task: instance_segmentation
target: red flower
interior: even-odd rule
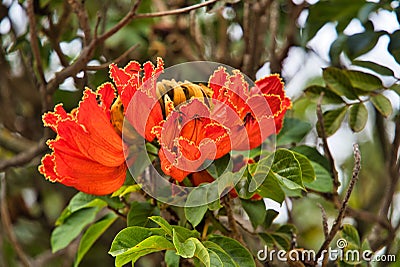
[[[113,87],[110,83],[106,83],[95,93],[87,89],[84,93],[83,99],[77,109],[68,114],[61,105],[57,105],[53,112],[46,113],[43,117],[43,121],[45,125],[51,127],[57,134],[56,139],[46,142],[53,151],[53,152],[44,156],[41,164],[39,168],[40,173],[44,174],[47,179],[54,182],[59,182],[65,185],[74,187],[83,192],[96,195],[103,195],[111,193],[115,191],[124,183],[127,168],[125,164],[125,160],[123,151],[124,147],[121,138],[117,133],[110,121],[111,111],[111,106],[115,97],[115,91]],[[96,96],[101,100],[99,105]]]
[[[221,157],[230,151],[230,142],[227,128],[220,124],[210,118],[210,110],[205,104],[197,99],[192,99],[187,103],[180,106],[175,110],[173,110],[162,125],[152,129],[155,132],[161,146],[159,153],[162,168],[165,173],[180,182],[190,173],[196,172],[206,159],[214,160]]]
[[[123,69],[118,68],[115,64],[110,64],[110,76],[113,80],[116,86],[125,110],[125,114],[127,119],[135,128],[137,132],[143,136],[147,140],[151,142],[155,137],[154,133],[152,133],[152,128],[160,124],[163,119],[163,116],[160,104],[157,102],[156,85],[156,79],[163,69],[163,62],[161,58],[158,59],[156,68],[151,62],[146,62],[141,69],[139,62],[132,61]],[[136,104],[130,105],[131,102],[137,103]]]
[[[213,96],[216,106],[213,111],[213,116],[217,116],[221,119],[223,113],[225,118],[224,123],[233,131],[232,136],[234,145],[232,149],[237,150],[248,150],[259,146],[270,135],[279,133],[282,126],[283,117],[286,111],[291,108],[291,102],[289,98],[285,96],[284,87],[282,82],[278,75],[271,75],[256,81],[255,86],[250,89],[242,74],[238,71],[234,71],[230,76],[222,66],[210,77],[209,86],[214,92]]]
[[[291,105],[291,101],[284,95],[283,84],[277,74],[256,81],[256,87],[250,88],[241,73],[236,70],[230,76],[222,66],[210,78],[208,87],[187,82],[183,83],[172,80],[156,82],[163,69],[163,61],[159,58],[156,67],[150,62],[145,63],[142,68],[138,62],[130,62],[123,70],[114,65],[110,65],[110,74],[119,92],[127,120],[132,124],[138,133],[151,142],[156,138],[160,145],[159,156],[163,172],[180,182],[191,173],[197,172],[206,160],[213,160],[223,156],[231,150],[248,150],[259,146],[267,137],[280,131],[284,114]]]

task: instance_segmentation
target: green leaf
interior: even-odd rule
[[[370,99],[372,103],[379,112],[385,117],[387,117],[391,115],[393,110],[392,111],[392,106],[390,100],[381,94],[377,94]]]
[[[304,145],[299,145],[301,146],[298,146],[291,148],[291,150],[299,153],[306,156],[308,159],[317,163],[329,171],[330,170],[330,166],[328,160],[322,155],[320,153],[315,147],[312,147]]]
[[[255,263],[253,257],[250,252],[237,241],[231,238],[225,237],[226,236],[215,235],[211,235],[207,240],[217,244],[220,248],[223,248],[223,251],[230,256],[236,264],[238,266],[255,267]]]
[[[359,103],[352,105],[349,111],[349,125],[353,132],[359,132],[364,129],[368,119],[368,113],[367,109],[363,103]]]
[[[361,247],[360,238],[357,229],[353,226],[349,224],[344,224],[341,229],[340,234],[341,238],[345,239],[347,243],[347,247],[351,246],[357,248],[357,249]]]
[[[340,128],[341,124],[345,117],[347,109],[346,107],[342,107],[337,109],[327,111],[323,114],[324,126],[325,133],[327,137],[331,136],[332,135]],[[320,124],[318,121],[317,128],[319,136],[321,136],[321,131]]]
[[[112,194],[111,197],[122,197],[132,192],[136,192],[140,190],[141,188],[142,187],[138,184],[133,184],[135,185],[124,185]]]
[[[358,57],[366,53],[372,49],[373,48],[374,48],[379,38],[385,33],[382,31],[377,32],[371,31],[364,31],[366,32],[358,33],[354,34],[350,36],[348,36],[345,48],[346,48],[346,53],[350,59],[353,59]]]
[[[220,177],[224,172],[228,171],[232,171],[233,165],[232,161],[231,160],[230,155],[229,153],[224,156],[215,160],[214,161],[207,169],[210,175],[216,179]]]
[[[393,85],[389,87],[389,89],[394,91],[395,92],[400,96],[400,84],[393,84]]]
[[[207,203],[209,202],[207,198],[208,194],[208,190],[209,186],[204,186],[200,185],[192,190],[188,196],[186,203],[187,206],[184,207],[184,210],[185,216],[190,223],[195,227],[200,223],[204,216],[204,215],[208,209],[208,207]]]
[[[100,220],[95,223],[89,227],[82,237],[78,248],[76,260],[75,259],[74,266],[76,267],[78,266],[84,256],[92,246],[95,242],[113,223],[118,217],[118,216],[113,213],[109,213]]]
[[[176,254],[176,252],[172,250],[168,250],[165,252],[165,256],[164,259],[167,267],[179,267],[180,260],[180,256]]]
[[[276,211],[271,209],[268,209],[265,217],[264,226],[265,228],[269,228],[272,224],[275,219],[279,214],[280,213]]]
[[[95,220],[96,213],[100,210],[97,208],[92,208],[87,208],[79,210],[73,213],[67,218],[65,219],[63,223],[55,228],[51,235],[51,245],[53,253],[58,251],[64,248],[70,244],[80,233],[87,225]]]
[[[194,243],[193,239],[190,238],[185,240],[186,241],[181,242],[177,236],[175,231],[173,229],[173,243],[176,249],[176,254],[184,258],[190,258],[194,257],[195,252],[196,248],[196,244]]]
[[[340,56],[342,53],[344,49],[344,47],[347,42],[347,40],[348,36],[342,33],[339,33],[338,36],[332,44],[331,44],[329,52],[329,56],[331,61],[331,65],[334,66],[340,66],[341,62]]]
[[[185,240],[191,238],[200,238],[200,234],[199,232],[195,230],[191,230],[187,228],[180,226],[175,225],[173,226],[172,227],[173,230],[179,238],[181,240]]]
[[[210,241],[205,241],[204,244],[208,251],[210,256],[210,262],[211,266],[232,267],[239,267],[234,261],[225,251],[223,251],[225,250],[215,243]]]
[[[315,97],[319,98],[322,92],[324,92],[323,101],[323,103],[327,103],[336,104],[344,103],[342,97],[331,91],[327,88],[322,86],[315,85],[311,85],[304,90],[305,94],[311,97]]]
[[[259,225],[263,224],[263,221],[264,223],[267,212],[265,204],[263,200],[257,201],[256,201],[241,199],[242,206],[243,208],[246,212],[249,217],[249,218],[254,229]]]
[[[300,165],[302,177],[302,181],[305,182],[311,182],[315,180],[315,175],[313,167],[311,164],[310,160],[305,156],[299,153],[292,151],[295,157],[298,161]]]
[[[272,247],[270,248],[276,247],[279,249],[285,250],[286,251],[290,249],[290,241],[291,243],[290,236],[289,238],[286,234],[280,233],[259,233],[258,235],[265,244],[268,247]]]
[[[257,192],[263,197],[271,199],[279,203],[283,202],[285,198],[285,194],[281,187],[279,183],[276,179],[273,174],[269,172],[263,183],[262,183],[260,187],[258,187]]]
[[[302,176],[301,167],[299,162],[293,152],[289,150],[285,149],[278,149],[273,156],[273,163],[271,167],[271,170],[281,183],[290,189],[304,188],[302,180]]]
[[[366,2],[362,0],[354,0],[350,1],[346,0],[335,0],[333,1],[320,1],[315,4],[311,5],[309,9],[309,15],[307,19],[305,32],[307,41],[311,39],[317,32],[317,31],[321,29],[323,25],[329,22],[337,22],[337,31],[342,32],[354,17],[356,17],[359,11]]]
[[[127,226],[138,226],[149,227],[153,227],[156,225],[151,225],[152,222],[153,224],[155,223],[151,221],[150,222],[148,217],[153,216],[159,216],[160,214],[159,207],[155,206],[148,202],[139,202],[135,201],[131,203],[131,206],[129,212],[127,216]]]
[[[206,267],[210,267],[210,258],[209,254],[207,250],[201,242],[196,238],[191,237],[182,242],[178,237],[176,234],[175,230],[173,230],[173,242],[176,249],[176,254],[179,255],[184,258],[190,258],[195,257],[199,259]]]
[[[166,232],[160,228],[148,228],[136,226],[131,226],[133,227],[128,227],[120,231],[115,237],[113,241],[110,249],[109,254],[115,257],[124,253],[149,237],[157,235],[163,236]]]
[[[352,100],[357,99],[357,95],[356,95],[349,79],[342,70],[332,67],[328,67],[323,70],[323,77],[326,84],[331,91],[340,96],[346,96],[347,98]]]
[[[287,144],[297,143],[301,141],[309,132],[312,128],[311,124],[297,119],[291,118],[285,118],[283,124],[283,126],[280,132],[277,137],[277,145],[279,146]]]
[[[399,64],[400,62],[400,30],[397,30],[391,34],[390,35],[390,41],[388,46],[388,50]]]
[[[172,237],[172,232],[173,228],[172,227],[165,219],[160,216],[153,216],[148,218],[160,226],[165,232],[167,234]]]
[[[348,77],[349,78],[352,85],[354,87],[363,91],[373,91],[378,90],[383,88],[383,85],[381,80],[377,77],[371,74],[366,73],[358,71],[350,70],[346,70],[345,73]]]
[[[139,258],[148,254],[160,251],[167,250],[174,250],[175,248],[173,244],[164,237],[156,235],[155,236],[151,236],[142,241],[124,252],[116,256],[115,263],[115,267],[120,267],[130,262],[135,263]]]
[[[68,207],[72,213],[73,212],[78,211],[78,210],[91,207],[103,207],[107,206],[107,203],[96,196],[87,194],[80,192],[79,192],[71,199],[69,204]]]
[[[208,205],[201,205],[203,206],[193,207],[185,207],[184,210],[185,216],[188,221],[195,227],[201,222],[204,216],[208,209]]]
[[[357,60],[353,60],[351,64],[356,65],[364,68],[369,69],[379,74],[386,76],[394,76],[394,71],[389,68],[371,61],[365,61]]]
[[[304,182],[305,187],[316,191],[321,192],[327,193],[332,192],[333,188],[333,184],[331,175],[327,169],[323,167],[319,164],[315,162],[311,161],[311,163],[315,172],[316,176],[316,180],[312,182],[308,183],[309,182]]]

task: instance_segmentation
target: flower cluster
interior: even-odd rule
[[[171,80],[157,81],[163,70],[163,61],[159,58],[155,67],[150,61],[141,66],[138,62],[131,62],[124,68],[120,68],[114,64],[110,65],[110,75],[116,88],[110,83],[103,84],[95,93],[87,89],[78,108],[68,115],[60,105],[56,106],[55,110],[44,115],[43,120],[46,126],[50,126],[57,134],[56,139],[47,142],[54,153],[45,156],[39,169],[48,179],[72,186],[83,192],[94,194],[107,194],[113,192],[123,184],[127,167],[124,158],[124,150],[126,146],[121,137],[123,120],[128,121],[136,135],[140,135],[148,142],[152,142],[160,148],[158,154],[163,172],[180,183],[191,173],[194,178],[206,160],[218,159],[233,150],[248,150],[259,146],[269,136],[280,131],[284,114],[291,106],[291,102],[285,95],[281,79],[276,74],[257,80],[251,88],[240,72],[235,70],[231,75],[222,66],[210,77],[207,85]]]

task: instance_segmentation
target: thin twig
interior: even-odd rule
[[[322,215],[322,220],[324,236],[326,238],[328,237],[329,231],[328,225],[327,216],[326,212],[323,206],[319,203],[318,204],[318,205],[321,211]]]
[[[2,227],[7,235],[10,242],[16,253],[25,267],[29,267],[31,266],[29,257],[26,255],[18,241],[13,230],[9,212],[8,210],[6,196],[6,182],[5,173],[1,171],[0,176],[0,184],[1,188],[0,188],[1,214]]]
[[[164,16],[175,15],[185,13],[187,13],[193,10],[198,9],[207,6],[222,0],[210,0],[202,3],[197,4],[182,8],[166,11],[155,12],[151,13],[146,13],[138,14],[134,17],[137,18],[149,18],[160,17]]]
[[[29,149],[22,152],[11,158],[6,160],[0,161],[0,171],[3,171],[10,167],[16,166],[20,166],[29,162],[35,157],[40,155],[47,150],[46,142],[47,138],[46,136],[45,138],[41,139],[37,144]]]
[[[321,92],[321,94],[318,100],[317,104],[317,108],[316,108],[318,120],[320,127],[320,132],[323,143],[323,146],[325,154],[330,164],[331,168],[331,173],[333,181],[333,200],[335,204],[339,202],[338,197],[338,189],[340,185],[338,174],[337,170],[336,169],[334,160],[328,144],[327,138],[325,130],[323,115],[321,106],[322,104],[322,100],[325,92]]]
[[[329,233],[318,252],[316,255],[316,259],[317,261],[328,247],[334,237],[339,230],[341,226],[342,221],[346,213],[347,207],[351,194],[358,179],[361,166],[361,156],[358,144],[353,144],[354,155],[355,161],[351,179],[349,184],[344,198],[342,202],[341,207],[333,225]]]
[[[231,204],[232,204],[232,199],[231,199],[229,194],[227,194],[224,198],[224,204],[226,211],[228,219],[228,223],[231,231],[232,233],[232,237],[237,240],[243,244],[244,244],[244,242],[241,234],[238,228],[236,220],[234,217],[234,215]]]
[[[78,18],[79,23],[82,30],[84,34],[84,38],[85,44],[91,43],[92,37],[89,21],[87,12],[85,8],[84,7],[83,1],[72,0],[68,0],[69,5],[70,5]]]
[[[38,42],[35,14],[34,13],[34,0],[28,0],[27,5],[27,10],[30,28],[29,32],[30,42],[35,60],[39,78],[40,83],[43,87],[46,83],[46,81],[43,68]]]
[[[110,62],[104,63],[100,65],[96,66],[86,66],[85,69],[89,71],[94,71],[103,69],[108,68],[111,63],[113,63],[117,64],[126,59],[132,51],[136,50],[140,45],[139,44],[135,44],[135,45],[131,47],[121,55],[117,58],[113,60]]]

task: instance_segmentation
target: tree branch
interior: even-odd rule
[[[5,170],[10,167],[23,165],[31,161],[35,157],[40,155],[46,151],[47,149],[46,143],[47,137],[42,138],[37,144],[29,149],[22,152],[11,158],[7,160],[0,161],[0,172]]]
[[[316,255],[316,261],[322,256],[324,251],[326,250],[340,228],[343,219],[346,213],[347,207],[351,194],[358,179],[361,166],[361,156],[358,144],[353,144],[354,155],[355,161],[352,175],[352,179],[351,179],[344,198],[342,202],[341,207],[333,225],[329,233],[318,252]]]
[[[26,267],[30,267],[31,265],[29,257],[26,255],[18,241],[13,231],[12,225],[9,212],[8,210],[6,196],[6,181],[5,174],[4,172],[0,172],[0,197],[1,205],[0,209],[2,225],[4,230],[7,235],[10,242],[16,253],[20,259],[22,264]]]
[[[321,92],[321,94],[318,100],[317,105],[317,110],[316,108],[318,120],[320,127],[320,132],[323,143],[324,152],[330,164],[331,168],[331,173],[333,181],[333,201],[336,206],[338,202],[339,204],[338,195],[338,189],[340,185],[338,174],[338,173],[336,169],[334,160],[328,144],[327,138],[325,130],[323,115],[321,107],[324,94],[324,92]]]

